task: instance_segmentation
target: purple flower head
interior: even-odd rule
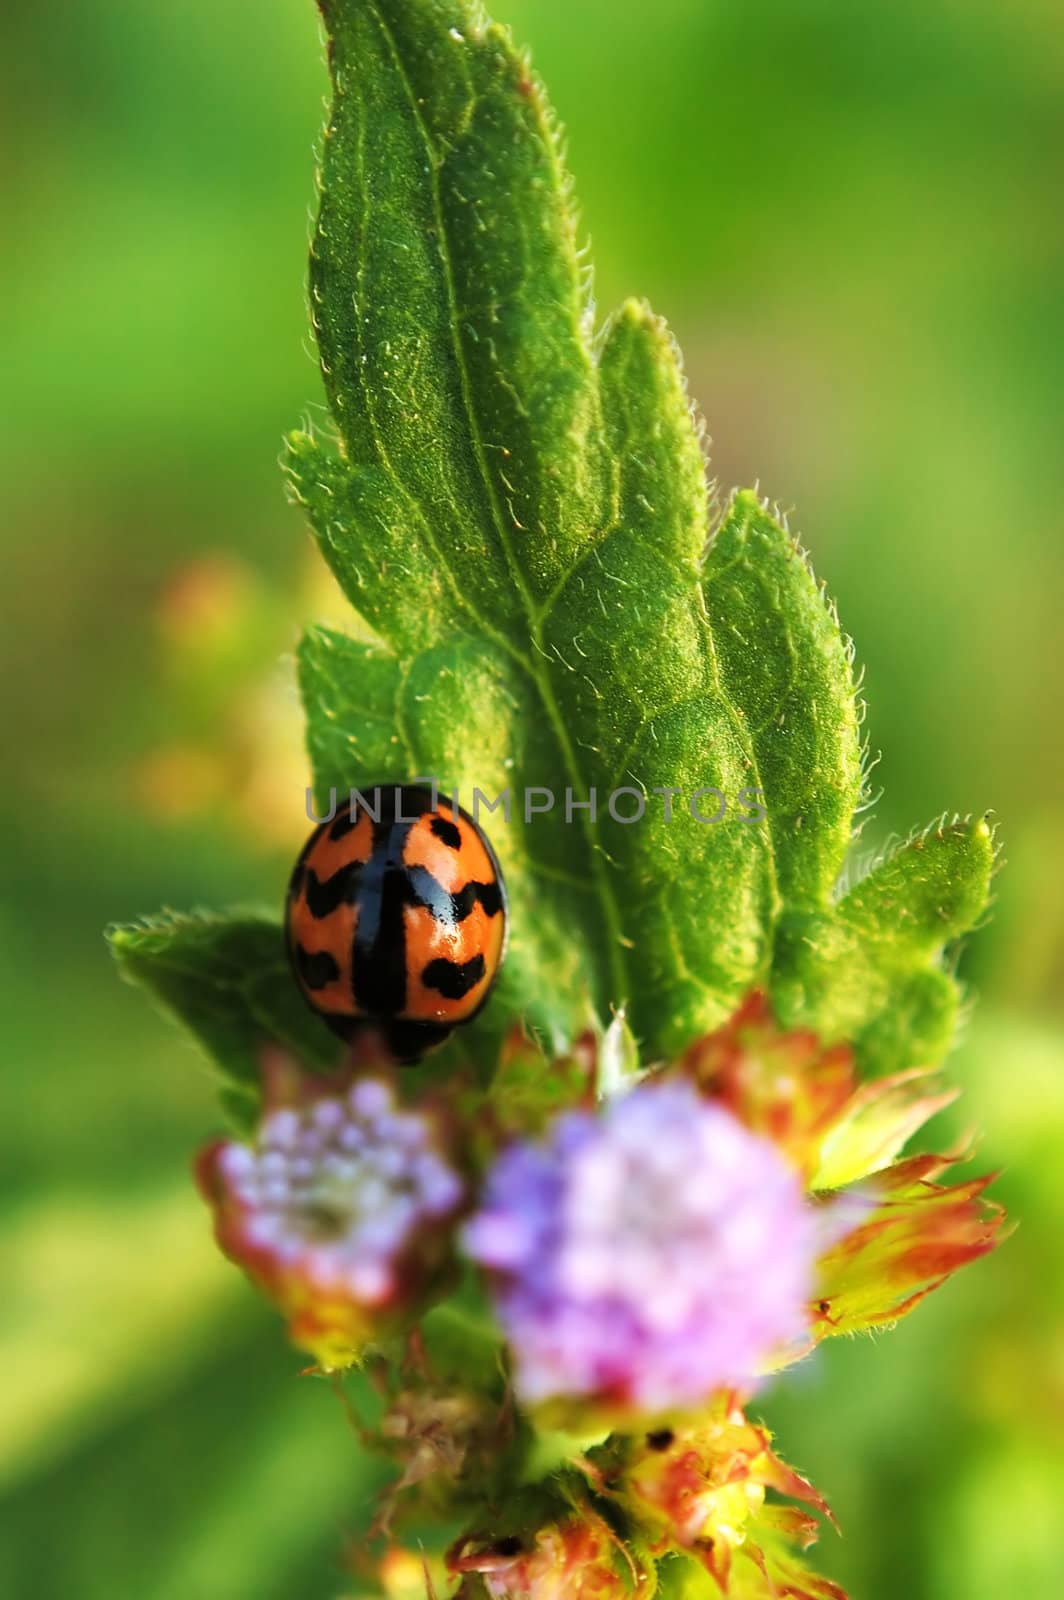
[[[619,1402],[648,1412],[699,1405],[720,1387],[748,1389],[772,1356],[803,1337],[819,1236],[798,1177],[771,1142],[750,1132],[729,1112],[705,1099],[685,1080],[642,1084],[595,1115],[578,1111],[559,1118],[544,1144],[517,1143],[504,1150],[490,1174],[482,1206],[465,1230],[466,1251],[493,1276],[500,1319],[514,1351],[518,1392],[528,1404],[563,1397]]]

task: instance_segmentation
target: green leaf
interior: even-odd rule
[[[953,1045],[962,993],[950,970],[950,957],[960,937],[976,924],[987,905],[995,861],[994,837],[987,819],[938,823],[895,849],[845,893],[834,910],[824,914],[788,913],[780,924],[773,977],[773,995],[781,1021],[788,1026],[811,1026],[827,1040],[846,1039],[854,1045],[861,1068],[869,1074],[937,1064]]]
[[[869,1072],[936,1062],[952,1040],[960,994],[951,970],[957,940],[983,914],[994,851],[983,824],[958,824],[915,839],[838,897],[862,795],[860,719],[850,648],[798,542],[753,493],[736,494],[712,529],[699,426],[688,400],[678,352],[664,324],[639,302],[628,302],[597,334],[557,132],[541,85],[507,35],[465,0],[323,0],[334,94],[323,150],[319,217],[311,251],[309,299],[336,437],[289,436],[285,472],[325,558],[357,612],[353,635],[311,627],[297,657],[315,789],[325,809],[355,788],[434,777],[480,817],[502,861],[512,911],[509,955],[492,1005],[436,1061],[492,1063],[507,1022],[520,1017],[557,1051],[590,1021],[624,1013],[646,1062],[722,1022],[752,987],[768,989],[782,1021],[852,1041]],[[138,949],[139,975],[180,1012],[230,1074],[246,1084],[262,1030],[320,1052],[323,1044],[279,958],[277,933],[259,930],[260,945],[197,943],[196,981],[175,980],[168,944]]]
[[[495,1006],[522,1015],[559,1041],[583,1023],[588,993],[602,1018],[624,1006],[646,1056],[668,1051],[723,1019],[752,985],[768,985],[790,1014],[814,1018],[830,1034],[856,1017],[869,1060],[913,1039],[944,1038],[957,998],[933,935],[901,951],[833,902],[862,792],[859,716],[848,643],[798,544],[752,494],[736,496],[711,541],[703,456],[674,341],[644,305],[628,302],[595,341],[557,138],[541,87],[505,33],[464,4],[426,0],[327,0],[334,103],[324,143],[320,214],[311,257],[312,314],[339,439],[332,450],[304,433],[290,437],[287,472],[326,558],[376,644],[313,629],[300,647],[300,676],[318,794],[433,774],[463,798],[512,790],[514,812],[488,824],[510,887],[513,941]],[[722,821],[698,821],[690,806],[707,789],[725,797]],[[540,788],[556,796],[549,815],[522,816],[521,795]],[[876,991],[858,1008],[834,964],[844,948],[854,982]],[[914,929],[936,915],[917,894],[911,908]],[[720,810],[715,794],[697,802],[704,817]],[[598,813],[565,807],[596,794]]]
[[[284,1045],[310,1068],[325,1070],[336,1064],[340,1043],[307,1007],[291,976],[280,922],[254,913],[229,915],[165,913],[135,924],[109,928],[108,941],[124,976],[145,988],[191,1032],[224,1076],[226,1110],[241,1124],[249,1120],[258,1104],[262,1047],[271,1044]]]
[[[513,939],[500,1000],[556,1036],[573,1031],[588,987],[601,1013],[626,1002],[636,1031],[657,1051],[720,1019],[768,962],[768,921],[775,897],[771,854],[747,823],[708,827],[681,805],[669,824],[656,785],[688,793],[713,786],[734,797],[752,775],[750,744],[720,685],[698,579],[708,517],[702,457],[673,343],[644,307],[629,304],[594,350],[566,185],[541,89],[499,28],[478,25],[465,7],[423,4],[327,5],[336,96],[325,146],[321,216],[311,259],[314,317],[344,460],[299,434],[291,442],[289,473],[330,564],[360,613],[395,655],[390,684],[371,712],[390,714],[397,745],[363,747],[357,650],[348,650],[347,687],[321,681],[345,646],[316,632],[301,655],[311,751],[321,789],[434,773],[464,793],[546,788],[556,796],[554,813],[492,830],[511,890]],[[628,824],[607,813],[612,790],[634,789],[616,808],[657,807],[657,819]],[[564,807],[596,790],[599,817]],[[355,737],[340,750],[337,727]]]

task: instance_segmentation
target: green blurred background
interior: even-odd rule
[[[326,83],[311,0],[219,5],[216,0],[71,0],[5,9],[3,340],[4,463],[0,986],[5,1058],[0,1090],[0,1593],[16,1600],[325,1600],[347,1590],[339,1553],[364,1519],[369,1482],[328,1385],[302,1379],[273,1319],[215,1253],[186,1169],[190,1152],[217,1123],[210,1082],[191,1048],[113,975],[99,932],[104,922],[159,907],[278,897],[301,824],[300,722],[287,660],[300,620],[339,612],[275,470],[280,436],[321,401],[307,342],[302,287],[312,160]],[[564,119],[604,310],[630,291],[647,295],[680,336],[723,486],[756,480],[793,515],[858,644],[884,795],[865,833],[871,845],[945,810],[997,810],[1008,850],[994,917],[965,957],[977,1008],[951,1069],[967,1090],[954,1126],[984,1129],[978,1163],[1005,1169],[997,1190],[1022,1223],[1016,1236],[888,1337],[829,1348],[768,1403],[783,1449],[833,1500],[846,1536],[825,1535],[820,1564],[865,1600],[1060,1600],[1064,1579],[1058,1527],[1064,1405],[1061,1238],[1064,1221],[1064,768],[1060,745],[1064,473],[1059,398],[1064,312],[1064,24],[1057,1],[659,0],[646,10],[612,0],[506,0]]]

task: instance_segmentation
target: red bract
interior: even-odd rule
[[[692,1077],[706,1093],[728,1106],[747,1126],[774,1141],[809,1180],[818,1165],[821,1144],[853,1093],[856,1081],[851,1051],[844,1044],[825,1049],[816,1034],[805,1030],[782,1033],[776,1024],[766,997],[755,990],[727,1023],[691,1046],[678,1063],[678,1070]]]
[[[918,1155],[896,1163],[844,1192],[836,1203],[858,1220],[819,1261],[819,1291],[814,1328],[816,1337],[857,1331],[897,1321],[959,1268],[990,1252],[999,1240],[1004,1219],[1003,1209],[983,1198],[994,1174],[945,1187],[932,1181],[951,1166],[953,1157]]]

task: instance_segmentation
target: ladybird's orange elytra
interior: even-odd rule
[[[415,1059],[481,1010],[498,973],[505,951],[507,908],[500,868],[486,837],[468,814],[425,786],[384,786],[363,790],[351,805],[314,829],[292,873],[286,906],[286,935],[296,980],[307,1002],[335,1031],[349,1038],[361,1027],[373,1025],[399,1059]]]

